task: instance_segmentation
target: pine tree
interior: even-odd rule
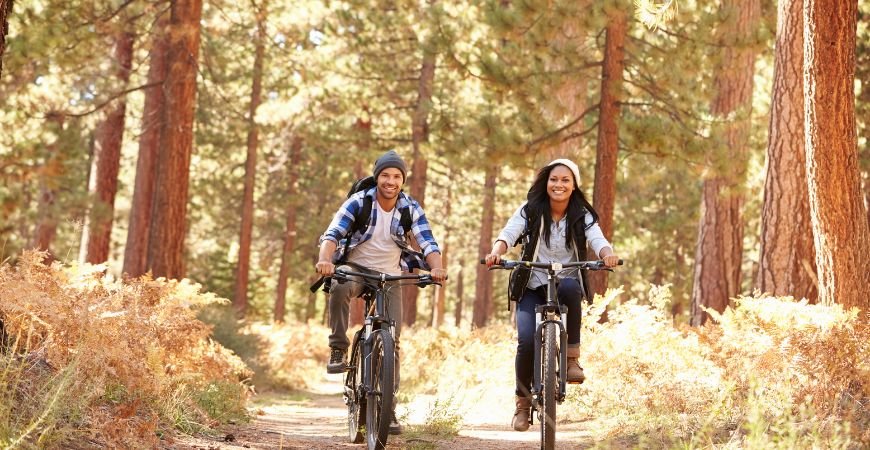
[[[759,0],[727,0],[722,3],[723,24],[719,31],[719,39],[724,47],[715,81],[716,92],[710,111],[722,121],[721,138],[725,148],[709,155],[707,160],[714,174],[704,181],[702,200],[702,216],[699,228],[692,299],[692,325],[703,325],[709,316],[702,308],[706,307],[721,312],[728,306],[731,297],[737,296],[740,284],[744,225],[741,213],[744,201],[740,190],[745,179],[748,153],[751,100],[756,49],[751,45],[759,24],[761,14]]]
[[[266,29],[266,22],[268,18],[268,2],[264,2],[256,7],[257,32],[255,40],[255,53],[249,111],[248,115],[247,156],[245,163],[244,190],[241,211],[241,229],[239,243],[239,253],[236,276],[236,282],[233,303],[238,315],[244,316],[247,308],[248,298],[248,285],[250,265],[254,212],[254,191],[256,175],[257,156],[259,141],[259,126],[257,122],[257,111],[262,101],[262,84],[264,68],[265,48],[267,38]]]
[[[106,262],[109,256],[112,227],[114,216],[114,206],[118,185],[118,178],[126,112],[126,96],[122,95],[110,105],[106,117],[96,130],[96,174],[95,201],[91,211],[89,225],[86,261],[94,264]],[[132,23],[124,19],[114,37],[115,42],[114,53],[116,69],[115,74],[120,89],[125,89],[129,81],[132,63],[135,35],[132,29]]]
[[[860,185],[857,152],[854,85],[855,67],[857,0],[805,0],[803,9],[805,26],[804,57],[805,110],[808,190],[818,272],[820,302],[826,304],[839,303],[846,307],[857,307],[870,311],[870,297],[866,296],[870,280],[870,237]]]
[[[812,232],[810,223],[805,164],[803,92],[803,2],[799,0],[780,0],[778,10],[776,49],[765,186],[758,282],[758,289],[779,296],[791,295],[816,301],[817,292],[814,276],[815,268]]]
[[[198,58],[200,39],[200,21],[202,10],[202,0],[181,0],[172,3],[169,30],[168,68],[165,83],[166,100],[157,165],[157,171],[149,247],[149,264],[155,277],[180,278],[185,277],[184,244],[187,223],[187,210],[190,160],[193,143],[193,125],[196,90],[196,66]]]

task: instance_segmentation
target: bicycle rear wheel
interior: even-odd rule
[[[369,379],[370,389],[366,404],[366,435],[369,450],[382,450],[386,444],[391,419],[394,391],[395,348],[393,338],[387,330],[378,330],[371,334],[372,344],[372,351],[368,365],[370,373]]]
[[[543,415],[540,420],[541,426],[541,448],[545,450],[554,450],[555,442],[556,420],[556,392],[557,374],[558,370],[557,363],[558,350],[557,341],[557,325],[554,323],[546,323],[544,326],[543,335],[544,341],[542,346],[543,350],[542,361],[542,403]]]
[[[364,395],[360,395],[361,391],[359,388],[363,377],[362,367],[363,357],[363,341],[362,336],[363,330],[358,330],[354,338],[349,364],[349,368],[345,376],[344,396],[348,411],[348,437],[351,443],[362,443],[364,439],[365,416],[365,412],[366,399]]]

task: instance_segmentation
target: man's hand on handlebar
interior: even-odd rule
[[[315,266],[316,272],[322,276],[327,277],[325,276],[330,276],[334,273],[335,269],[335,265],[331,261],[327,260],[320,260]]]
[[[442,268],[433,268],[430,272],[431,277],[435,282],[442,283],[447,280],[447,271]]]

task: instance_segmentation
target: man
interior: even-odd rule
[[[348,269],[359,271],[375,271],[395,275],[418,268],[429,271],[435,281],[442,282],[446,281],[446,271],[442,266],[441,254],[422,209],[418,203],[401,190],[406,178],[406,165],[398,153],[389,150],[376,160],[372,171],[377,186],[355,193],[345,201],[320,239],[320,250],[316,270],[322,277],[334,274],[336,263],[351,265]],[[340,283],[332,281],[328,305],[331,330],[329,338],[330,358],[327,368],[327,373],[343,373],[346,368],[347,350],[350,344],[347,334],[350,300],[361,295],[362,285],[358,283]],[[402,290],[396,281],[387,292],[387,314],[395,323],[396,350],[398,354],[402,317]],[[366,227],[349,235],[355,220],[363,208],[365,197],[371,198],[371,210]],[[390,428],[390,434],[400,434],[403,428],[396,420],[394,402]],[[401,222],[403,208],[410,214],[411,222],[410,232],[406,234]],[[422,252],[416,252],[409,247],[408,238],[413,238]],[[399,364],[397,359],[397,384]]]

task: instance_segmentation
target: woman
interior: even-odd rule
[[[546,262],[568,262],[585,260],[587,243],[609,268],[617,265],[619,260],[597,223],[598,216],[579,188],[579,169],[575,163],[567,159],[556,159],[540,170],[527,195],[527,202],[516,211],[499,235],[485,261],[488,266],[499,263],[510,244],[525,240],[522,259]],[[530,386],[532,381],[535,321],[535,306],[546,303],[546,274],[538,271],[519,270],[513,272],[509,289],[511,300],[517,301],[516,316],[518,339],[516,361],[516,410],[511,424],[516,431],[528,430],[531,407]],[[558,274],[558,301],[568,307],[567,326],[568,339],[567,360],[567,382],[582,383],[585,378],[578,361],[579,355],[581,311],[581,297],[588,295],[583,273],[574,268]]]

